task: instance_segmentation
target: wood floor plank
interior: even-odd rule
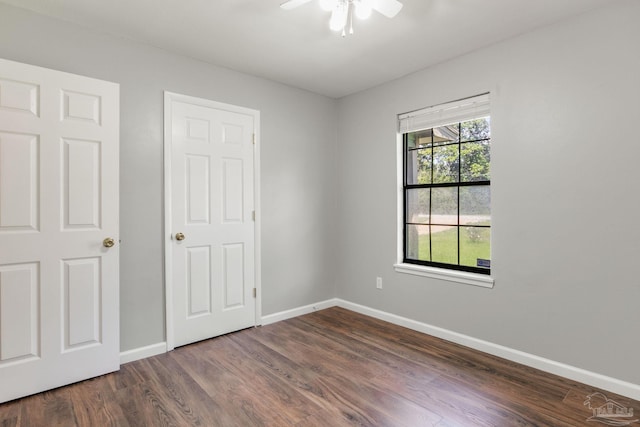
[[[129,425],[120,405],[115,404],[115,396],[113,391],[110,386],[109,381],[99,377],[72,385],[68,387],[71,405],[77,425],[97,425],[107,427],[128,427]]]
[[[414,375],[417,369],[422,375],[429,374],[433,376],[442,375],[437,369],[441,366],[430,366],[425,363],[423,354],[415,360],[411,360],[379,345],[358,338],[346,333],[339,328],[329,324],[318,324],[316,325],[308,325],[309,330],[324,345],[330,346],[336,349],[341,349],[340,354],[354,361],[360,369],[370,369],[372,372],[362,375],[373,376],[386,371],[396,374]],[[305,320],[292,319],[292,325],[299,321],[304,324]]]
[[[73,413],[68,387],[63,387],[25,398],[22,409],[20,426],[38,426],[65,427],[69,425],[75,425],[75,417]]]
[[[215,425],[216,419],[211,415],[210,399],[207,399],[205,393],[193,379],[183,368],[166,354],[156,358],[150,358],[143,361],[152,378],[147,384],[158,384],[156,392],[165,404],[166,411],[172,414],[180,425],[204,426]]]
[[[586,420],[593,414],[584,401],[597,392],[640,414],[640,402],[598,389],[340,308],[331,308],[259,328],[255,328],[182,347],[169,353],[126,364],[118,372],[0,405],[0,427],[169,426],[274,426],[279,427],[408,426],[412,427],[529,426],[574,427],[595,424]]]
[[[217,348],[218,362],[230,371],[247,380],[251,380],[252,388],[269,406],[278,407],[290,422],[296,423],[321,409],[314,401],[282,380],[268,368],[256,362],[255,358],[247,357],[247,351],[238,345],[230,337],[222,337],[221,343],[223,346]]]
[[[291,423],[285,421],[274,407],[267,405],[253,387],[252,381],[241,377],[230,371],[218,362],[218,357],[214,350],[218,347],[219,339],[215,343],[208,341],[194,344],[188,347],[190,351],[183,351],[179,349],[171,353],[171,357],[183,366],[206,393],[212,403],[212,409],[220,426],[246,425],[255,426],[286,425]]]
[[[374,422],[370,425],[408,426],[430,426],[440,421],[443,417],[437,413],[423,406],[418,405],[392,392],[386,388],[373,386],[366,382],[353,382],[352,378],[335,376],[320,380],[326,383],[336,396],[340,396],[340,401],[344,403],[348,402],[351,408],[357,408],[362,412],[368,415]]]
[[[269,372],[313,402],[309,409],[313,414],[321,409],[331,409],[324,396],[322,388],[318,386],[317,380],[322,376],[318,364],[308,363],[315,356],[321,357],[323,361],[327,360],[326,355],[308,352],[305,359],[297,359],[281,353],[273,346],[273,340],[266,344],[255,338],[263,331],[252,331],[252,334],[235,334],[230,337],[238,346],[244,354],[248,355],[256,362]]]
[[[158,390],[163,386],[160,384],[156,384],[152,379],[143,383],[130,387],[125,390],[120,390],[117,394],[117,400],[122,407],[125,414],[130,425],[137,426],[152,426],[173,427],[182,425],[175,416],[173,412],[168,409],[170,403],[163,399],[163,394]]]
[[[332,427],[343,427],[362,426],[363,424],[359,423],[354,419],[350,419],[339,411],[338,408],[333,407],[333,408],[321,411],[315,414],[311,415],[297,423],[294,427],[326,427],[329,419]]]
[[[376,367],[368,363],[370,361],[356,352],[331,338],[318,333],[303,322],[298,323],[294,318],[291,323],[276,325],[280,328],[261,328],[264,334],[268,336],[267,340],[271,342],[271,347],[276,347],[294,361],[308,369],[323,375],[328,375],[334,370],[343,370],[357,376],[370,377],[376,373]],[[276,329],[270,333],[268,329]],[[259,339],[259,334],[255,337]],[[284,335],[287,339],[283,340]]]
[[[440,421],[441,417],[404,399],[399,399],[395,396],[375,387],[358,386],[352,381],[354,370],[336,371],[335,366],[341,366],[344,361],[336,357],[330,352],[323,352],[318,349],[313,349],[305,354],[312,357],[317,356],[323,360],[314,367],[322,366],[322,362],[331,365],[320,368],[325,372],[322,376],[314,374],[302,381],[297,378],[299,374],[287,367],[283,360],[279,360],[284,356],[275,357],[280,363],[274,363],[273,352],[266,356],[267,349],[262,348],[263,355],[254,357],[264,362],[271,367],[293,386],[314,394],[332,406],[342,409],[346,418],[356,418],[360,415],[355,413],[354,409],[365,405],[369,406],[368,413],[379,412],[371,425],[379,425],[387,424],[400,425],[425,425],[426,420]],[[251,347],[256,349],[257,345],[252,343],[252,338],[245,338],[245,349],[248,354],[252,354]],[[309,369],[305,367],[297,370],[302,373],[317,372],[319,369]],[[382,419],[396,420],[392,423],[384,423]],[[357,403],[349,399],[347,395],[352,395]],[[380,412],[380,408],[387,408],[387,411]],[[345,395],[344,390],[352,390]],[[432,425],[432,421],[428,421],[428,425]],[[338,394],[341,399],[335,399]],[[328,372],[333,369],[333,373]]]
[[[439,372],[441,376],[447,376],[449,381],[463,383],[468,387],[483,390],[483,396],[487,399],[496,401],[502,399],[517,398],[527,404],[534,405],[541,401],[556,402],[555,408],[549,408],[548,404],[540,409],[551,417],[566,393],[568,385],[556,377],[534,369],[525,367],[497,357],[478,352],[470,353],[467,348],[430,337],[425,340],[425,335],[370,318],[363,318],[337,326],[339,331],[348,324],[355,339],[385,347],[391,342],[400,344],[392,347],[394,352],[407,359],[419,363],[428,362],[424,367]],[[536,383],[532,384],[526,380],[527,376],[523,375],[523,371],[535,374]],[[332,316],[328,319],[331,324],[338,320],[341,316]],[[407,398],[420,397],[420,391],[413,392]],[[411,390],[411,386],[407,384],[402,390]],[[331,325],[323,324],[325,330]],[[357,325],[365,321],[367,325]]]
[[[10,402],[0,406],[0,427],[15,427],[19,425],[21,412],[21,404],[18,402]]]

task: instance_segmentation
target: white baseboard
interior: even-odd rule
[[[166,342],[159,343],[143,347],[126,351],[120,353],[120,364],[124,364],[138,360],[157,355],[162,354],[167,352],[167,347]]]
[[[477,350],[550,373],[634,399],[640,401],[640,385],[627,382],[548,359],[500,345],[455,332],[446,329],[420,322],[343,300],[337,298],[336,305],[343,308],[414,330]]]
[[[272,314],[266,316],[262,316],[262,325],[267,325],[288,319],[306,314],[338,305],[338,299],[335,298],[324,301],[288,310]]]

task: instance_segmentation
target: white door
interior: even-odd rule
[[[256,224],[254,220],[256,205],[255,177],[256,155],[254,141],[259,119],[257,111],[175,94],[165,93],[165,169],[167,232],[166,246],[167,282],[167,341],[168,349],[256,325]]]
[[[116,84],[4,60],[0,60],[0,402],[6,401],[99,375],[119,369],[118,210],[119,88]],[[114,247],[107,248],[103,243],[106,238],[114,239]]]

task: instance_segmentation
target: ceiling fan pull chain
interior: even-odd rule
[[[349,5],[349,20],[350,26],[349,33],[351,36],[354,32],[353,25],[353,20],[354,8],[353,1],[351,0],[350,4]]]

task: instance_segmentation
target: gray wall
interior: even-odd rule
[[[638,122],[640,118],[640,25],[640,1],[613,2],[608,7],[475,52],[387,84],[339,100],[339,260],[337,297],[637,384],[640,380],[636,356],[640,350],[639,273],[640,242],[638,176],[640,153]],[[492,92],[492,204],[493,208],[492,273],[496,282],[493,290],[396,273],[392,266],[396,260],[396,114],[485,92]],[[375,276],[384,278],[384,290],[375,290]]]
[[[336,100],[193,60],[116,37],[98,34],[80,27],[0,4],[0,57],[119,83],[121,92],[121,270],[121,350],[128,350],[164,341],[163,208],[163,91],[166,90],[261,110],[262,266],[262,310],[265,315],[331,298],[335,294],[333,269],[324,267],[334,264],[333,252],[336,205],[335,185],[336,129]]]

